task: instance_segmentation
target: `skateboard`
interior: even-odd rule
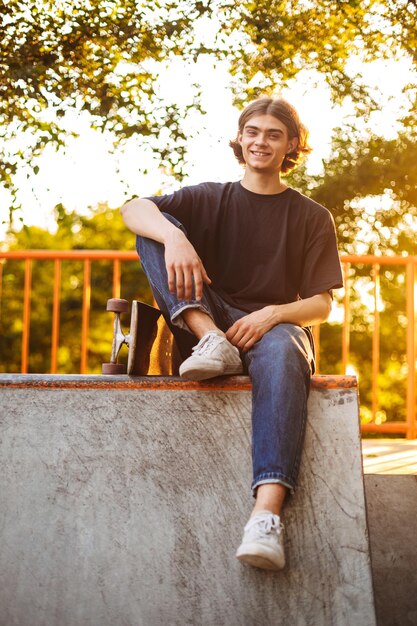
[[[133,300],[131,308],[130,329],[128,334],[123,333],[120,316],[129,311],[129,301],[118,298],[108,299],[106,310],[114,313],[113,340],[110,362],[102,364],[102,373],[106,375],[115,375],[126,374],[134,376],[159,375],[177,375],[180,363],[191,354],[192,345],[196,342],[195,338],[185,331],[169,327],[160,310],[143,302]],[[123,345],[128,345],[128,353],[127,366],[117,361],[119,352]]]

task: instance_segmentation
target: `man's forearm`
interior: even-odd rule
[[[314,296],[287,304],[279,305],[275,305],[273,312],[275,324],[288,323],[298,325],[303,327],[318,324],[327,320],[331,310],[332,301],[328,291]]]
[[[175,225],[168,221],[162,214],[155,203],[149,200],[136,198],[125,204],[121,209],[121,213],[126,226],[133,232],[138,235],[152,239],[161,243],[165,243],[170,236],[178,234],[178,230]]]
[[[268,332],[274,327],[280,324],[286,323],[301,326],[305,326],[317,324],[323,322],[328,318],[331,308],[331,296],[326,292],[303,300],[283,305],[269,305],[257,311],[250,313],[236,321],[226,332],[227,339],[235,346],[244,351],[248,350]]]
[[[182,230],[165,218],[155,203],[146,199],[134,199],[124,205],[121,209],[123,219],[127,227],[139,236],[151,239],[164,245],[165,262],[167,273],[168,287],[171,293],[176,293],[179,300],[190,301],[193,295],[193,286],[195,300],[201,300],[203,293],[203,282],[210,285],[211,281],[195,249]]]

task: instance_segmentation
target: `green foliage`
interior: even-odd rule
[[[241,97],[251,99],[268,89],[272,91],[278,86],[283,87],[303,69],[314,69],[324,74],[333,91],[335,97],[339,100],[349,95],[358,100],[363,100],[366,91],[361,83],[348,75],[345,69],[346,62],[352,52],[356,51],[358,46],[357,39],[362,32],[368,12],[372,7],[373,2],[342,2],[336,3],[330,0],[312,3],[299,1],[289,2],[278,0],[261,0],[256,2],[246,1],[237,3],[235,20],[225,23],[225,28],[241,28],[245,34],[247,41],[245,45],[234,51],[229,51],[233,60],[233,74],[237,76],[243,92]],[[380,53],[375,36],[367,40],[369,58],[373,58]],[[260,85],[248,90],[244,87],[260,73],[264,76]],[[379,32],[378,41],[383,44],[384,37]]]
[[[104,249],[133,250],[135,245],[134,235],[126,230],[119,213],[103,205],[86,218],[67,211],[60,205],[56,211],[58,228],[56,234],[34,227],[27,228],[14,235],[9,247],[13,249],[48,249],[52,250],[87,249]],[[60,320],[60,335],[58,357],[58,371],[62,373],[80,373],[83,282],[84,261],[62,261]],[[29,372],[49,372],[51,364],[51,349],[54,261],[33,261],[29,361]],[[7,261],[3,268],[3,287],[1,291],[0,338],[1,371],[19,372],[21,367],[22,318],[23,300],[24,268],[23,261]],[[98,261],[91,264],[91,302],[88,353],[89,372],[101,372],[101,363],[109,360],[112,340],[112,316],[105,311],[107,298],[112,297],[113,273],[112,261]],[[121,296],[130,301],[136,298],[152,304],[152,296],[146,278],[140,268],[139,262],[122,263]]]
[[[161,99],[155,86],[158,63],[178,55],[185,55],[193,46],[193,30],[195,21],[209,10],[202,3],[174,2],[167,0],[155,0],[151,5],[130,0],[92,0],[88,2],[65,0],[58,2],[27,0],[3,0],[1,17],[0,62],[0,181],[16,198],[14,178],[22,164],[32,163],[48,143],[60,148],[67,142],[65,115],[68,110],[89,113],[92,128],[112,131],[119,142],[137,134],[147,139],[160,155],[161,165],[181,177],[185,146],[182,121],[190,108],[198,108],[198,95],[184,107]],[[162,146],[157,140],[162,128],[167,129]]]
[[[361,251],[365,253],[391,253],[398,250],[401,238],[402,246],[406,243],[404,237],[410,229],[410,222],[404,222],[404,216],[417,218],[417,141],[404,133],[395,140],[386,140],[380,137],[371,136],[366,141],[362,139],[355,141],[343,134],[335,140],[331,159],[325,165],[325,174],[314,181],[311,194],[314,199],[328,207],[333,213],[337,225],[341,243],[345,250],[353,252],[360,239],[367,248]],[[363,198],[372,197],[374,206],[378,205],[376,196],[387,195],[387,202],[378,210],[366,214],[358,201]],[[401,248],[415,254],[415,245],[410,240],[408,248]],[[363,240],[364,235],[368,241]]]
[[[246,101],[266,92],[271,92],[286,85],[303,70],[314,70],[323,75],[331,90],[336,102],[341,102],[347,97],[352,99],[363,114],[377,106],[360,73],[353,74],[348,65],[353,56],[366,62],[380,58],[391,58],[402,53],[416,60],[416,2],[396,2],[375,0],[357,1],[346,1],[322,0],[318,3],[307,0],[239,0],[226,8],[223,15],[223,31],[230,34],[238,30],[243,36],[241,45],[231,45],[226,52],[232,63],[232,73],[235,77],[239,101]]]
[[[175,3],[157,0],[151,6],[128,0],[93,0],[86,2],[64,0],[58,3],[46,1],[40,3],[33,0],[6,0],[3,9],[3,22],[4,36],[0,44],[0,55],[4,72],[1,85],[2,101],[2,115],[6,121],[17,120],[23,124],[23,129],[32,127],[40,110],[52,105],[58,118],[63,115],[68,106],[80,107],[93,115],[95,124],[115,130],[119,136],[125,137],[135,133],[147,135],[156,133],[162,123],[172,126],[173,112],[162,109],[153,110],[159,99],[154,91],[152,70],[146,68],[146,62],[161,61],[174,54],[181,54],[191,45],[193,21],[201,14],[202,9],[187,3]],[[30,103],[35,107],[34,113],[27,108]]]
[[[158,154],[161,168],[182,180],[187,142],[182,123],[191,110],[200,109],[198,84],[188,103],[180,106],[175,99],[162,100],[158,93],[157,80],[161,65],[178,56],[192,63],[202,54],[229,61],[237,103],[282,87],[304,70],[315,70],[326,78],[335,101],[353,100],[363,115],[378,106],[361,77],[349,70],[349,61],[355,56],[365,61],[402,55],[416,60],[416,3],[370,0],[363,2],[323,0],[312,2],[308,0],[239,0],[231,2],[200,0],[156,0],[146,3],[133,0],[63,0],[59,2],[27,0],[3,0],[1,17],[0,66],[0,181],[12,194],[11,211],[17,206],[16,179],[22,166],[30,164],[35,173],[38,167],[36,160],[46,145],[63,148],[72,132],[65,120],[68,111],[86,114],[93,128],[111,131],[119,144],[134,136],[140,136]],[[202,18],[217,20],[218,32],[210,43],[198,34]]]
[[[307,173],[305,167],[296,168],[287,178],[288,183],[308,195],[331,211],[335,220],[341,251],[350,254],[417,254],[417,244],[414,233],[417,226],[417,139],[410,133],[401,133],[397,139],[391,141],[371,134],[367,139],[358,138],[353,129],[350,135],[339,128],[334,139],[330,159],[323,163],[324,169],[323,174],[312,176]]]

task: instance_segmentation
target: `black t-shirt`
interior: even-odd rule
[[[244,311],[251,312],[271,304],[285,304],[343,286],[334,222],[328,210],[290,187],[280,194],[267,195],[254,193],[244,188],[240,182],[224,183],[204,183],[184,188],[172,194],[149,198],[163,211],[178,219],[186,229],[187,235],[200,257],[212,282],[211,286],[226,302]]]

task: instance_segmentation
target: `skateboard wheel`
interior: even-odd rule
[[[121,375],[126,373],[126,367],[124,364],[114,363],[103,363],[102,366],[102,374],[105,375]]]
[[[129,308],[129,303],[127,300],[118,298],[112,298],[107,301],[107,305],[106,310],[112,312],[117,313],[121,313],[128,312]]]

